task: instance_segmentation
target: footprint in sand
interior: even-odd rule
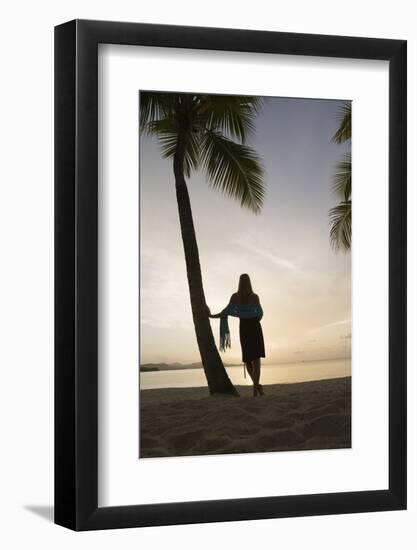
[[[276,429],[283,429],[288,428],[294,425],[295,421],[293,418],[286,417],[278,419],[265,421],[263,425],[265,428]]]
[[[347,423],[347,416],[342,414],[327,414],[329,415],[322,416],[311,421],[305,428],[304,433],[310,437],[314,436],[327,437],[338,437],[346,431]]]
[[[187,450],[194,446],[199,441],[204,437],[205,432],[202,430],[196,430],[194,431],[190,431],[173,435],[167,438],[168,443],[170,448],[176,451]]]
[[[299,434],[295,431],[286,429],[287,430],[279,430],[275,432],[271,432],[265,433],[260,435],[257,440],[262,450],[269,450],[273,448],[280,447],[292,447],[300,444],[304,442],[304,438]]]
[[[143,436],[140,439],[140,445],[141,449],[149,449],[153,447],[157,447],[160,443],[159,439],[153,437]]]

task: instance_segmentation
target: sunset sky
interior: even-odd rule
[[[337,127],[337,111],[340,101],[279,98],[269,98],[256,120],[256,133],[250,141],[262,159],[265,169],[266,196],[262,213],[255,215],[208,186],[202,173],[193,173],[188,183],[192,205],[207,303],[215,314],[226,306],[231,294],[236,291],[239,275],[244,272],[250,274],[255,293],[259,294],[264,311],[263,326],[266,351],[265,363],[274,363],[350,356],[351,330],[351,253],[334,253],[329,244],[328,210],[338,202],[331,189],[331,180],[335,165],[349,146],[332,144],[331,138]],[[172,161],[162,159],[156,139],[142,136],[140,144],[140,164],[141,228],[140,241],[141,283],[140,287],[141,341],[140,355],[142,364],[151,362],[186,363],[200,361],[193,327],[176,201]],[[242,360],[239,341],[238,320],[229,318],[233,348],[221,356],[226,363],[238,363]],[[218,344],[219,320],[210,321]]]

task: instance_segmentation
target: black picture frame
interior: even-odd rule
[[[79,20],[74,20],[55,27],[55,523],[76,530],[87,530],[177,524],[394,510],[406,509],[406,41],[212,28],[205,28]],[[189,502],[103,507],[98,507],[98,354],[97,346],[98,324],[98,150],[98,45],[103,43],[345,58],[386,60],[389,64],[389,489],[382,490]]]

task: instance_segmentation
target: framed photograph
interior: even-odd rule
[[[76,20],[55,28],[55,523],[76,530],[86,530],[406,509],[406,41],[396,40]]]

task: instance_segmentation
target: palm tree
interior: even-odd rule
[[[337,250],[350,250],[351,246],[351,213],[352,209],[351,196],[351,176],[352,172],[351,163],[351,152],[344,155],[344,158],[336,164],[336,171],[333,177],[333,189],[340,201],[338,205],[329,211],[330,231],[330,240],[333,247]],[[344,102],[339,110],[339,126],[333,137],[333,141],[338,144],[351,140],[351,102]]]
[[[339,124],[338,128],[333,137],[333,141],[339,144],[343,142],[351,139],[351,105],[352,107],[351,101],[346,101],[340,106],[338,114],[338,118]]]
[[[254,120],[260,106],[260,100],[255,97],[142,92],[140,96],[140,128],[142,133],[157,136],[164,157],[172,159],[181,232],[185,256],[187,275],[193,320],[200,354],[210,393],[238,394],[227,374],[216,346],[210,324],[203,286],[198,248],[186,180],[194,170],[203,169],[209,184],[214,188],[239,201],[240,205],[258,214],[262,206],[264,194],[263,171],[260,160],[254,150],[246,144],[247,135],[254,130]]]

